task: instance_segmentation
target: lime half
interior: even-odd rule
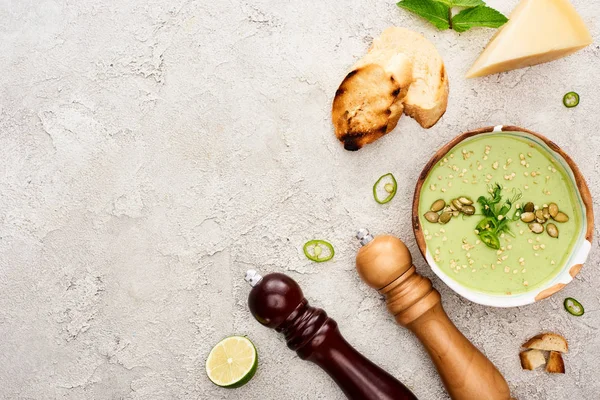
[[[206,361],[206,371],[209,379],[215,384],[222,387],[234,388],[242,386],[250,380],[256,372],[258,360],[257,350],[251,341],[245,337],[237,336],[232,336],[224,339],[215,346],[210,352]]]

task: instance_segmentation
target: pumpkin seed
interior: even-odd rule
[[[445,224],[449,222],[452,217],[452,213],[448,212],[449,211],[444,211],[439,217],[439,222],[443,224]]]
[[[456,210],[462,211],[463,205],[460,201],[459,199],[453,199],[452,202],[452,204]]]
[[[523,209],[524,212],[534,212],[535,208],[534,204],[531,202],[527,202],[529,203],[526,203]]]
[[[535,214],[532,212],[523,212],[525,213],[521,214],[521,219],[522,221],[527,223],[532,222],[535,218]]]
[[[463,208],[462,212],[466,215],[474,215],[475,213],[475,207],[474,207],[471,205],[464,205]]]
[[[543,217],[547,220],[550,219],[549,207],[544,207],[542,210]]]
[[[546,227],[546,232],[547,230],[548,235],[554,238],[558,238],[559,234],[558,228],[557,228],[555,224],[551,223],[548,223]]]
[[[432,223],[437,223],[439,219],[439,217],[438,213],[431,211],[429,211],[425,213],[424,216],[426,220]]]
[[[562,212],[558,212],[556,216],[554,218],[555,221],[562,223],[567,222],[569,219],[568,215]]]
[[[546,220],[543,215],[543,210],[537,210],[535,213],[536,221],[541,224],[545,223],[546,221]]]
[[[552,218],[555,218],[557,215],[559,211],[558,205],[554,203],[550,203],[548,207],[549,209],[549,213]]]
[[[537,223],[531,223],[528,225],[530,230],[534,233],[539,234],[543,232],[544,231],[544,227],[542,224],[535,222]]]
[[[430,211],[436,212],[436,213],[442,210],[446,205],[445,201],[442,199],[437,199],[432,205],[430,209],[432,210]]]
[[[464,205],[469,205],[469,206],[473,204],[473,202],[472,200],[468,198],[463,196],[464,197],[459,197],[458,200]]]

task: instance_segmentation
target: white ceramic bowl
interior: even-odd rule
[[[413,202],[413,228],[416,240],[421,252],[436,275],[458,294],[474,302],[485,305],[499,307],[512,307],[530,304],[548,297],[557,292],[573,280],[582,267],[588,256],[591,246],[594,219],[591,195],[583,177],[575,163],[554,143],[543,136],[525,129],[514,126],[498,126],[484,128],[464,133],[455,138],[439,150],[425,166],[419,178],[415,191]],[[435,165],[453,148],[465,139],[478,135],[492,134],[501,131],[509,131],[534,142],[547,151],[550,156],[563,166],[574,186],[578,189],[576,195],[576,203],[580,208],[582,219],[582,226],[576,242],[569,256],[557,275],[543,285],[528,292],[511,295],[506,294],[496,295],[476,291],[460,284],[444,272],[437,264],[427,246],[421,226],[418,210],[421,190],[431,168]]]

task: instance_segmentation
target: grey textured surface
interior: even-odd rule
[[[367,356],[405,382],[421,400],[445,399],[446,395],[431,364],[414,337],[391,321],[378,295],[359,281],[353,263],[358,244],[351,238],[357,227],[367,226],[375,233],[388,232],[402,237],[412,250],[418,270],[433,279],[455,324],[498,365],[518,399],[597,399],[600,391],[597,362],[600,352],[598,241],[594,240],[592,255],[576,281],[550,300],[522,308],[496,309],[476,305],[458,297],[433,276],[418,253],[409,223],[411,195],[419,172],[435,149],[462,131],[495,124],[515,124],[543,133],[564,148],[580,166],[596,199],[600,197],[599,45],[595,44],[568,59],[476,80],[464,80],[463,75],[494,32],[483,28],[465,33],[441,32],[397,8],[393,1],[169,0],[0,0],[0,399],[343,399],[342,395],[326,375],[288,350],[280,336],[256,323],[247,311],[244,270],[283,271],[299,281],[312,304],[323,307],[338,321],[346,338]],[[390,24],[416,29],[435,43],[446,62],[452,88],[447,114],[428,132],[406,117],[393,133],[357,153],[346,152],[334,138],[329,118],[331,98],[349,66],[366,51],[373,37]],[[261,352],[258,375],[245,387],[230,392],[213,386],[205,377],[204,362],[209,349],[222,337],[236,333],[249,335]],[[572,349],[565,359],[568,372],[563,376],[521,371],[518,359],[519,344],[544,329],[564,333]],[[315,265],[302,256],[301,245],[311,238],[327,238],[338,250],[333,262]],[[398,196],[385,207],[373,202],[370,185],[385,172],[394,172],[399,182]],[[600,33],[600,12],[594,1],[574,0],[596,38]],[[567,294],[581,299],[587,310],[584,318],[569,317],[560,304]],[[561,103],[563,93],[577,90],[583,99],[578,109],[566,110]],[[517,0],[488,2],[508,14]]]

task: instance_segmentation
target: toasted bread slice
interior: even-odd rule
[[[548,361],[546,367],[546,371],[550,373],[565,373],[565,367],[563,359],[561,353],[554,351],[550,351]]]
[[[411,60],[413,80],[404,101],[404,113],[412,117],[424,128],[430,128],[439,120],[446,111],[449,91],[449,84],[443,60],[434,45],[419,33],[401,27],[390,27],[385,30],[373,43],[367,56],[356,64],[356,67],[360,67],[371,58],[388,59],[399,53],[406,55]]]
[[[544,333],[535,336],[522,345],[526,348],[550,351],[556,351],[564,353],[568,353],[568,344],[565,338],[560,335],[553,333]]]
[[[529,370],[533,370],[542,365],[546,363],[544,355],[541,350],[531,349],[523,351],[519,354],[522,368]]]
[[[343,143],[346,150],[357,150],[374,141],[393,130],[401,116],[404,108],[401,101],[407,93],[409,85],[412,79],[412,69],[409,59],[401,54],[386,61],[384,65],[378,63],[378,60],[374,59],[369,63],[355,69],[347,75],[336,92],[332,108],[332,120],[337,138]]]

